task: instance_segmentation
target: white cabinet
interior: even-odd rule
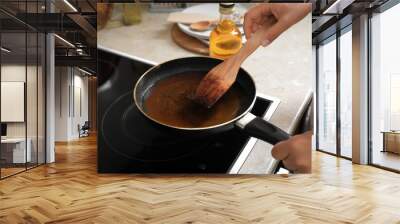
[[[1,140],[2,148],[5,147],[7,148],[3,151],[8,151],[12,152],[12,163],[20,163],[31,162],[32,158],[31,147],[32,149],[32,143],[31,139],[27,138],[26,151],[25,148],[25,139],[23,138],[9,138]]]

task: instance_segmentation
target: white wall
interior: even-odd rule
[[[31,73],[32,74],[36,75],[36,67],[30,66],[25,67],[25,65],[11,64],[7,65],[1,65],[1,81],[11,81],[26,82],[25,78],[26,74],[26,68],[28,73],[28,79]],[[25,122],[7,122],[7,137],[25,137]],[[34,114],[28,112],[28,122],[32,122],[36,123],[36,113],[33,117],[29,116]],[[28,92],[27,95],[29,97],[36,97],[36,89],[27,89],[34,92]],[[28,102],[32,102],[32,99],[27,99]],[[0,108],[3,110],[7,110],[7,108]],[[28,128],[32,126],[31,124],[28,124]],[[30,85],[32,83],[30,78]],[[36,82],[32,84],[37,85]],[[36,108],[36,103],[35,106]]]
[[[88,119],[88,78],[77,69],[69,67],[56,67],[56,80],[55,103],[55,141],[67,141],[79,138],[78,137],[78,124],[83,125]],[[79,107],[81,105],[81,114],[79,109]]]
[[[68,126],[69,108],[69,104],[68,102],[69,98],[68,94],[69,90],[68,91],[70,81],[69,72],[69,68],[65,67],[56,67],[55,70],[55,115],[55,141],[68,141],[69,124]]]
[[[24,66],[20,65],[2,65],[1,68],[1,80],[4,81],[18,81],[25,82],[25,64]],[[23,122],[17,122],[13,123],[7,123],[7,137],[25,137],[25,123]],[[3,110],[7,108],[1,108]]]
[[[15,65],[9,64],[11,65],[2,65],[1,68],[1,81],[16,81],[25,82],[25,73],[26,73],[25,69],[25,65]],[[7,123],[7,133],[8,137],[25,137],[25,123],[23,122],[13,122],[11,123]],[[2,110],[6,110],[8,108],[1,108]],[[28,70],[32,69],[28,66]]]
[[[73,110],[74,110],[72,122],[72,127],[73,127],[71,131],[72,136],[77,137],[79,133],[77,128],[78,124],[83,125],[85,121],[88,121],[88,80],[87,76],[82,76],[83,73],[80,73],[77,69],[76,71],[75,69],[74,81],[73,86],[74,84],[74,90],[73,94],[76,94],[72,97],[74,97],[75,102]],[[75,73],[78,71],[78,75]]]
[[[1,122],[24,122],[25,93],[25,82],[7,82],[1,81],[1,109],[2,107],[1,114]]]

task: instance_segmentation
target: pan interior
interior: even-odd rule
[[[202,107],[198,105],[194,106],[192,101],[188,100],[186,91],[191,91],[197,87],[198,83],[204,75],[221,61],[216,59],[199,57],[178,59],[164,63],[149,70],[139,81],[135,89],[135,101],[137,105],[146,116],[157,122],[170,127],[188,129],[199,128],[203,129],[222,125],[234,121],[249,110],[255,98],[255,89],[254,84],[247,72],[241,69],[239,72],[237,80],[231,88],[211,110]]]

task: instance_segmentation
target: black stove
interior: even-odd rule
[[[98,172],[103,173],[237,173],[257,140],[249,137],[234,129],[217,135],[200,138],[186,138],[174,135],[156,127],[141,114],[134,104],[132,94],[135,83],[142,74],[153,65],[142,60],[124,56],[108,50],[98,49],[98,56],[98,159]],[[270,116],[275,106],[273,100],[258,96],[251,113],[261,117]]]

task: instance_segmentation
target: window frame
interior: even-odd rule
[[[342,158],[349,160],[352,160],[352,158],[342,155],[341,150],[341,129],[340,106],[341,101],[340,92],[341,71],[340,60],[341,60],[340,53],[340,37],[346,33],[352,31],[351,27],[352,23],[349,23],[344,27],[337,31],[333,34],[317,43],[316,46],[316,74],[316,109],[317,107],[316,114],[316,136],[315,140],[316,146],[316,151],[322,152]],[[320,115],[320,111],[318,110],[319,106],[319,95],[318,91],[320,83],[319,64],[319,55],[318,50],[321,44],[325,44],[331,41],[336,41],[336,85],[336,153],[329,152],[323,149],[320,149],[319,138],[319,130],[318,126]]]
[[[392,168],[378,164],[373,163],[373,135],[372,128],[373,130],[372,123],[373,116],[372,109],[372,95],[373,91],[372,84],[372,70],[373,72],[372,63],[373,65],[372,58],[373,53],[372,48],[372,43],[373,39],[372,30],[373,32],[372,24],[373,14],[379,14],[383,13],[388,10],[397,5],[400,4],[400,0],[388,0],[383,4],[378,7],[368,11],[368,21],[367,19],[368,27],[367,35],[368,43],[368,47],[367,62],[368,66],[367,70],[368,90],[368,108],[367,112],[368,120],[368,144],[367,161],[368,165],[379,168],[385,170],[397,173],[400,173],[400,170]]]
[[[0,180],[5,179],[29,170],[38,167],[47,163],[47,109],[47,60],[47,46],[48,42],[47,37],[48,33],[37,29],[22,21],[15,17],[10,12],[0,7],[0,12],[7,14],[13,19],[22,24],[24,30],[15,31],[15,33],[20,33],[25,35],[24,43],[25,41],[25,80],[24,107],[25,137],[24,135],[25,143],[25,164],[24,169],[5,176],[2,172],[2,168],[0,166]],[[36,152],[36,162],[32,165],[28,166],[27,157],[28,132],[27,130],[28,126],[27,105],[27,86],[28,78],[27,80],[28,68],[28,33],[32,34],[36,36],[36,60],[34,61],[36,78],[36,93],[32,93],[36,95],[36,136],[33,137],[37,139]],[[44,126],[42,152],[44,152],[42,156],[43,162],[39,162],[39,146],[38,142],[39,134],[39,101],[38,94],[39,86],[38,77],[39,73],[38,69],[39,63],[39,34],[43,34],[40,40],[43,48],[40,52],[44,55],[41,55],[43,61],[41,73],[42,73],[42,79],[44,92],[41,94],[45,97],[42,100],[44,112],[43,118],[44,120],[42,121]],[[2,78],[1,71],[3,59],[0,53],[0,82]],[[2,33],[9,33],[9,31],[4,31],[0,30],[0,47],[2,44]],[[36,13],[38,13],[39,9],[38,5],[40,1],[38,0],[34,0],[33,3],[36,3]],[[23,1],[25,4],[25,17],[27,14],[27,1]],[[45,13],[48,11],[48,7],[45,8]],[[0,146],[0,156],[2,151]]]

